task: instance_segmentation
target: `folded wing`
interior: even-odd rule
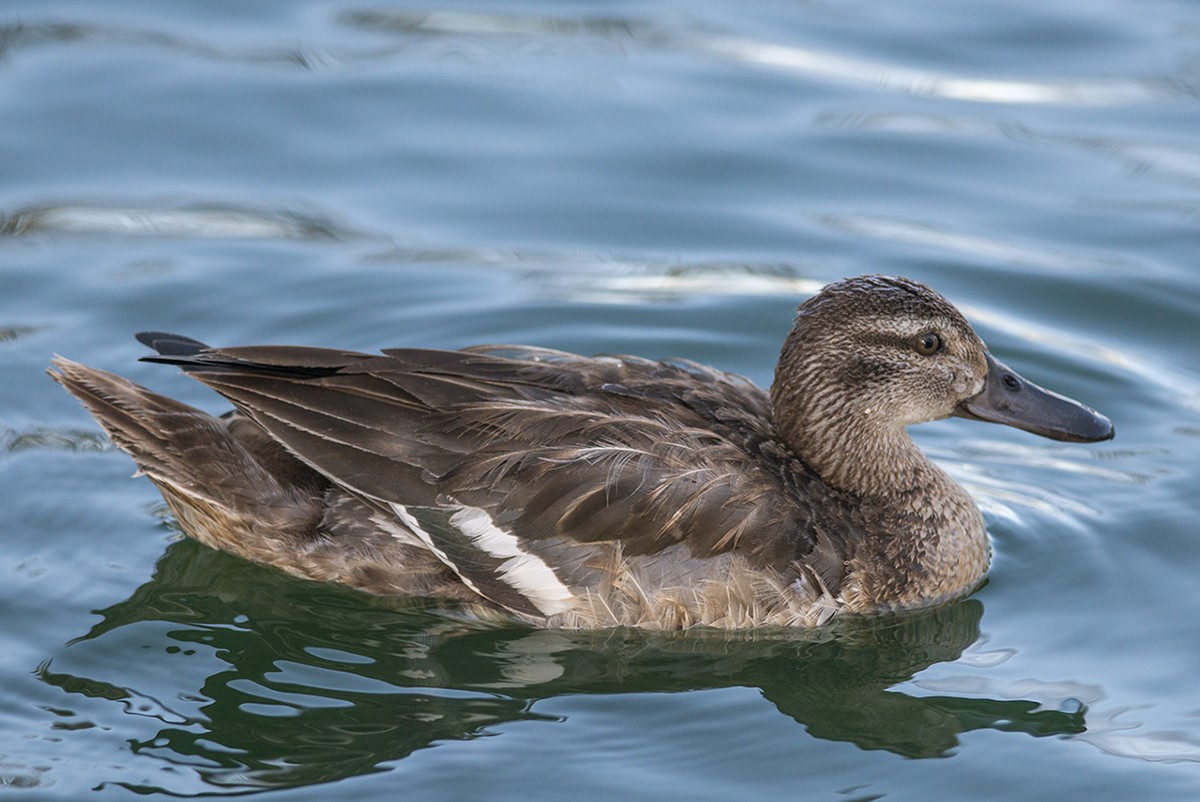
[[[765,394],[742,378],[687,363],[663,363],[627,357],[584,357],[541,349],[490,346],[461,351],[389,350],[378,356],[322,349],[287,347],[192,348],[186,338],[162,339],[162,355],[147,359],[177,365],[230,400],[295,456],[361,499],[401,521],[474,590],[495,603],[524,614],[544,617],[570,608],[577,589],[595,581],[597,544],[619,543],[624,555],[653,555],[680,544],[696,559],[737,551],[757,565],[789,565],[821,551],[842,551],[820,542],[822,529],[795,484],[799,478],[770,426]],[[821,581],[839,582],[840,567],[830,563]]]

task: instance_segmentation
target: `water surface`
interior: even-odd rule
[[[1193,800],[1200,792],[1197,483],[1200,472],[1200,138],[1200,18],[1190,2],[1012,3],[716,2],[258,3],[12,1],[0,11],[0,450],[0,496],[7,516],[0,544],[0,783],[38,799],[263,793],[270,799],[679,798]],[[541,632],[464,620],[452,610],[376,599],[292,579],[180,539],[155,492],[43,371],[53,353],[109,369],[216,412],[221,402],[167,368],[137,363],[136,329],[172,329],[219,344],[298,343],[360,349],[515,341],[574,351],[690,357],[767,383],[795,304],[828,281],[864,272],[900,273],[932,284],[964,309],[995,354],[1030,378],[1110,414],[1119,433],[1112,443],[1073,446],[960,419],[919,427],[913,435],[980,500],[996,545],[991,580],[971,599],[944,609],[809,632]]]

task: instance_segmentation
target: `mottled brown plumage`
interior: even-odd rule
[[[631,357],[588,357],[528,347],[483,346],[456,351],[393,349],[379,355],[283,346],[215,348],[173,334],[138,335],[160,354],[147,360],[175,364],[234,403],[235,412],[218,419],[98,370],[57,358],[55,378],[80,399],[160,489],[184,530],[209,545],[313,579],[342,582],[372,593],[436,596],[503,609],[532,622],[553,626],[818,624],[838,610],[871,613],[937,603],[971,592],[986,572],[990,550],[981,517],[968,495],[917,450],[903,427],[955,414],[1008,423],[1061,439],[1094,440],[1111,436],[1111,424],[1088,409],[1032,386],[992,359],[963,316],[933,290],[905,279],[862,276],[832,285],[800,306],[769,395],[740,377],[688,362],[660,362]]]

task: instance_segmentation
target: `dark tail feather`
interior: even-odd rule
[[[184,372],[246,372],[302,378],[315,378],[333,375],[348,364],[370,357],[364,354],[331,349],[301,348],[284,346],[244,347],[227,349],[213,348],[202,342],[182,335],[164,332],[140,332],[135,335],[139,341],[157,351],[157,355],[143,357],[138,361],[179,366]]]
[[[138,341],[157,351],[160,355],[169,356],[193,356],[200,352],[209,348],[206,344],[186,336],[163,332],[148,331],[135,334]]]
[[[192,338],[167,332],[148,331],[135,334],[138,341],[158,352],[158,356],[143,357],[139,361],[176,365],[186,372],[196,370],[203,359],[203,353],[209,349],[208,345]]]

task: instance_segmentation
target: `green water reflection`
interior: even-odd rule
[[[212,792],[304,786],[385,770],[388,764],[440,741],[476,738],[504,722],[557,720],[538,713],[538,702],[562,695],[660,693],[751,686],[813,736],[916,758],[944,757],[967,730],[990,729],[1044,736],[1083,732],[1085,710],[1047,710],[1032,701],[912,694],[894,689],[930,665],[956,659],[978,638],[982,604],[972,599],[934,612],[847,624],[817,633],[793,631],[655,633],[635,630],[560,632],[486,625],[410,602],[389,604],[332,588],[296,581],[182,540],[169,547],[152,578],[125,600],[99,612],[102,621],[37,670],[41,681],[72,695],[108,701],[149,723],[148,735],[129,741],[133,753],[187,772]],[[164,665],[182,665],[184,675],[197,664],[215,666],[192,692],[175,672],[160,678]],[[124,676],[99,676],[115,654],[141,647],[145,658],[122,663]],[[113,783],[141,792],[171,790],[120,780]]]

